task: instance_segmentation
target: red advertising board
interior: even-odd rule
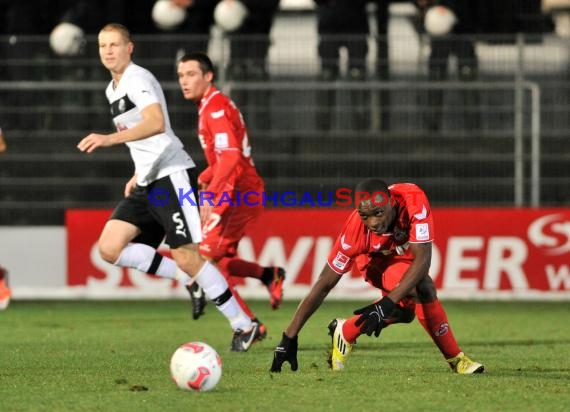
[[[521,298],[570,299],[570,209],[433,209],[433,211],[435,220],[435,242],[430,273],[443,296],[461,298]],[[287,298],[302,298],[320,271],[349,210],[285,209],[270,209],[252,226],[247,237],[240,244],[239,253],[244,259],[255,260],[264,265],[281,265],[287,268]],[[96,249],[97,238],[110,214],[110,210],[69,210],[66,215],[68,242],[68,286],[89,286],[106,287],[113,291],[155,287],[161,280],[129,270],[116,268],[101,261]],[[358,298],[362,292],[372,293],[356,274],[336,286],[344,289],[337,296]],[[248,295],[248,285],[244,284],[244,296]],[[163,287],[176,288],[172,281]]]

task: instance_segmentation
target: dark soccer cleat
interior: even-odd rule
[[[255,341],[261,340],[261,336],[260,325],[256,322],[252,322],[252,329],[246,332],[238,328],[234,333],[231,344],[230,351],[237,352],[246,352]]]
[[[187,289],[190,295],[192,302],[192,316],[194,320],[197,320],[200,316],[204,314],[204,309],[206,305],[206,300],[204,292],[202,288],[195,281],[192,285],[186,285],[186,289]]]
[[[267,286],[270,296],[270,303],[273,309],[278,309],[282,301],[283,295],[283,285],[285,278],[285,269],[278,267],[267,268],[273,272],[273,276],[271,282]]]

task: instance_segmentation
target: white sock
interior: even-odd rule
[[[129,243],[122,251],[118,259],[114,264],[118,266],[133,268],[145,273],[153,274],[162,277],[170,279],[176,279],[185,284],[191,281],[191,277],[177,267],[176,263],[173,259],[160,255],[153,247],[140,243]]]
[[[252,326],[251,319],[245,314],[230,291],[226,280],[216,267],[208,262],[206,262],[194,279],[203,289],[207,298],[213,301],[220,312],[229,320],[233,330],[241,329],[248,332]]]

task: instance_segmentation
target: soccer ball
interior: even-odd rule
[[[85,44],[85,40],[84,31],[78,26],[74,24],[66,22],[64,22],[57,25],[50,34],[49,39],[50,46],[55,53],[60,56],[75,56],[80,54]]]
[[[223,0],[214,8],[214,19],[217,25],[226,32],[232,32],[240,28],[248,14],[248,10],[242,2],[238,0]]]
[[[214,388],[220,380],[222,372],[222,361],[216,350],[207,344],[202,342],[190,342],[179,347],[174,353],[171,359],[170,366],[171,377],[180,389],[192,391],[208,391]]]
[[[151,14],[153,20],[157,27],[163,30],[173,30],[178,26],[186,19],[187,15],[186,9],[178,6],[169,0],[158,0],[153,7]]]

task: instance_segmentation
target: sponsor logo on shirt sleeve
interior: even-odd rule
[[[338,252],[332,263],[333,265],[334,266],[340,270],[344,270],[349,262],[350,258],[342,253],[343,252]]]
[[[422,223],[416,225],[416,238],[418,241],[422,241],[429,240],[430,236],[428,223]]]
[[[223,132],[224,133],[216,133],[215,136],[215,148],[220,149],[228,148],[229,146],[229,138],[227,133]]]

